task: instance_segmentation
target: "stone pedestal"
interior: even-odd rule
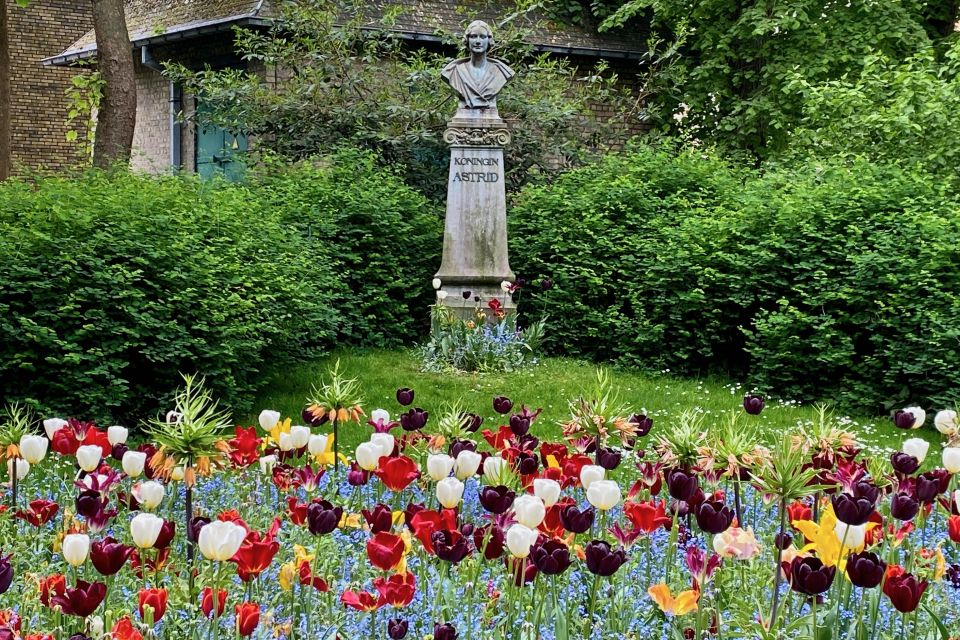
[[[449,123],[443,139],[451,146],[451,154],[441,269],[434,275],[441,280],[441,288],[447,295],[442,302],[463,317],[474,317],[477,305],[486,310],[490,298],[497,298],[508,314],[516,311],[510,294],[501,291],[500,285],[504,280],[513,281],[515,277],[509,265],[507,241],[505,181],[503,147],[511,141],[509,131],[495,109],[461,109]],[[482,297],[479,303],[474,300],[476,296]]]

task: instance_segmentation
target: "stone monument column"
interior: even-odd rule
[[[442,303],[464,317],[472,317],[477,305],[486,310],[489,299],[497,298],[507,313],[516,311],[510,295],[500,288],[504,280],[513,281],[515,277],[509,265],[507,241],[505,181],[503,149],[510,140],[509,130],[497,112],[496,95],[515,73],[503,61],[486,57],[493,38],[487,23],[476,21],[467,27],[465,38],[470,57],[452,61],[442,70],[442,76],[459,96],[459,108],[449,123],[443,139],[451,148],[443,248],[441,266],[435,277],[441,281]]]

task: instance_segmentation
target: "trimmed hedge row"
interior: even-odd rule
[[[638,148],[566,175],[552,185],[525,189],[511,213],[511,255],[517,272],[553,275],[554,289],[525,298],[526,311],[550,310],[549,344],[554,352],[686,374],[719,373],[744,377],[762,389],[806,401],[824,399],[846,409],[878,412],[910,400],[934,407],[954,402],[960,374],[956,364],[960,348],[960,201],[933,177],[869,163],[811,165],[760,173],[734,168],[705,155]]]

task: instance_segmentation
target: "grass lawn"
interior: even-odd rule
[[[395,400],[396,388],[409,387],[416,391],[416,405],[431,413],[431,423],[447,404],[459,399],[465,409],[484,417],[484,428],[494,428],[499,423],[492,407],[492,397],[499,395],[510,396],[518,410],[521,403],[533,408],[543,408],[543,413],[533,429],[540,438],[557,438],[560,432],[558,422],[568,417],[567,401],[592,388],[596,373],[595,365],[568,359],[548,358],[533,368],[518,373],[442,375],[419,372],[416,356],[407,350],[343,350],[324,358],[276,372],[257,400],[258,409],[275,409],[299,422],[299,416],[313,385],[322,378],[339,358],[344,374],[361,380],[367,413],[377,408],[385,408],[394,418],[401,408]],[[684,410],[698,408],[706,414],[705,425],[720,421],[724,413],[740,408],[744,389],[736,383],[713,379],[695,380],[644,374],[631,370],[615,369],[611,375],[620,392],[622,401],[638,413],[645,413],[654,418],[654,430],[670,428],[671,418]],[[904,438],[920,435],[937,444],[941,438],[930,424],[917,432],[906,433],[895,428],[887,417],[841,416],[841,420],[867,445],[879,449],[878,454],[898,447]],[[766,407],[758,419],[767,438],[772,441],[801,421],[812,421],[815,415],[814,407],[768,399]],[[341,437],[349,449],[368,437],[370,429],[365,426],[361,429],[349,429]],[[245,424],[256,424],[256,415],[246,416]]]

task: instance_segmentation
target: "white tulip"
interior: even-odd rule
[[[457,506],[462,499],[464,488],[464,483],[454,477],[448,477],[439,481],[436,486],[436,494],[439,502],[445,508],[451,509]]]
[[[235,555],[246,538],[247,533],[244,528],[232,522],[220,521],[214,521],[201,528],[198,541],[198,546],[202,554],[208,559],[216,561],[227,561]]]
[[[370,417],[372,422],[376,423],[381,422],[385,424],[389,423],[390,419],[389,412],[381,408],[379,408],[372,411]]]
[[[165,493],[165,489],[163,485],[157,482],[151,480],[140,484],[137,493],[137,498],[141,505],[148,510],[154,510],[161,502]]]
[[[505,292],[509,292],[510,288],[512,287],[512,283],[511,282],[507,280],[503,280],[500,285],[501,289]]]
[[[538,478],[533,481],[534,494],[541,499],[548,508],[557,503],[559,499],[561,491],[561,486],[557,481],[550,479]]]
[[[290,433],[293,440],[293,449],[301,449],[307,446],[311,435],[311,432],[309,428],[305,426],[298,425],[291,427]]]
[[[474,475],[477,471],[481,463],[482,455],[468,449],[463,449],[458,455],[455,460],[454,468],[454,472],[457,478],[462,481]]]
[[[860,547],[865,543],[866,525],[851,525],[838,521],[835,527],[834,532],[837,539],[844,546],[851,549]]]
[[[42,436],[27,434],[21,437],[19,444],[20,453],[25,460],[31,464],[36,464],[43,460],[47,452],[48,445],[50,441]]]
[[[439,289],[442,285],[442,281],[438,278],[434,278],[432,281],[432,285],[434,289]]]
[[[912,414],[914,418],[914,422],[910,429],[918,429],[923,425],[926,419],[926,414],[924,410],[918,406],[911,406],[903,409],[904,412],[907,412]]]
[[[954,447],[945,447],[943,450],[942,459],[944,468],[951,473],[956,473],[960,472],[960,448]]]
[[[183,480],[185,476],[185,468],[180,465],[174,467],[171,471],[170,480],[179,482]]]
[[[146,463],[146,453],[137,451],[128,450],[124,454],[121,461],[121,465],[123,470],[129,477],[134,478],[138,477],[143,473]]]
[[[163,519],[151,513],[140,513],[131,520],[130,525],[131,536],[135,545],[140,548],[146,549],[152,547],[157,540],[164,524]]]
[[[50,418],[43,421],[44,428],[48,438],[52,440],[56,432],[68,425],[67,421],[60,418]]]
[[[538,532],[521,524],[515,524],[508,529],[506,533],[506,543],[507,547],[513,556],[517,558],[526,558],[530,553],[531,548],[536,542],[538,538]]]
[[[620,502],[621,496],[621,491],[619,486],[615,481],[607,480],[597,480],[592,482],[587,491],[587,497],[590,504],[602,511],[607,511],[613,508]]]
[[[443,290],[438,290],[436,296],[439,301],[443,301],[444,300],[448,297],[449,293],[447,291]]]
[[[109,427],[107,432],[109,444],[113,445],[126,443],[129,433],[128,429],[122,426],[116,425]]]
[[[76,452],[76,457],[79,467],[86,472],[92,472],[98,467],[102,458],[102,450],[100,446],[94,445],[83,445],[78,448]]]
[[[430,454],[427,459],[427,474],[435,483],[449,476],[453,469],[455,462],[451,456],[444,454]]]
[[[311,455],[320,455],[326,452],[328,442],[328,438],[326,435],[318,434],[310,435],[307,446],[308,450]]]
[[[78,567],[84,563],[89,555],[90,547],[90,540],[88,535],[84,534],[69,534],[64,537],[62,544],[62,553],[65,560],[73,567]]]
[[[104,635],[104,622],[102,616],[89,616],[87,620],[89,627],[89,631],[90,637],[98,638]]]
[[[278,460],[276,455],[268,455],[266,456],[262,456],[259,460],[260,469],[262,473],[267,475],[272,474],[274,468],[277,464]]]
[[[262,410],[258,417],[259,424],[264,431],[270,431],[276,426],[279,421],[281,416],[279,412],[271,410]]]
[[[279,442],[278,442],[280,450],[284,452],[288,452],[296,448],[294,436],[289,432],[283,432],[279,434]]]
[[[929,442],[921,438],[910,438],[904,442],[902,448],[903,452],[914,457],[922,464],[926,457],[929,449]]]
[[[495,485],[503,484],[502,479],[505,471],[508,467],[508,462],[500,456],[488,456],[483,463],[483,475],[484,479],[488,484]]]
[[[366,471],[372,471],[378,468],[381,455],[381,451],[380,446],[369,441],[358,445],[356,452],[356,459],[359,466]]]
[[[605,478],[606,469],[598,465],[584,465],[581,470],[580,475],[580,480],[582,485],[585,490],[589,490],[590,485],[595,481],[604,480]]]
[[[16,463],[16,476],[18,481],[24,479],[28,473],[30,468],[30,463],[23,459],[17,459],[11,458],[7,460],[7,467],[8,477],[12,477],[13,473],[14,463]]]
[[[521,524],[532,529],[537,527],[544,519],[546,514],[545,503],[538,497],[526,494],[515,499],[513,505],[515,519]]]
[[[934,424],[937,430],[941,433],[948,436],[955,435],[958,430],[958,419],[957,412],[953,410],[941,410],[935,415]]]
[[[380,455],[384,457],[389,457],[393,452],[395,445],[395,437],[387,433],[373,433],[370,438],[370,442],[378,446],[380,450]]]

